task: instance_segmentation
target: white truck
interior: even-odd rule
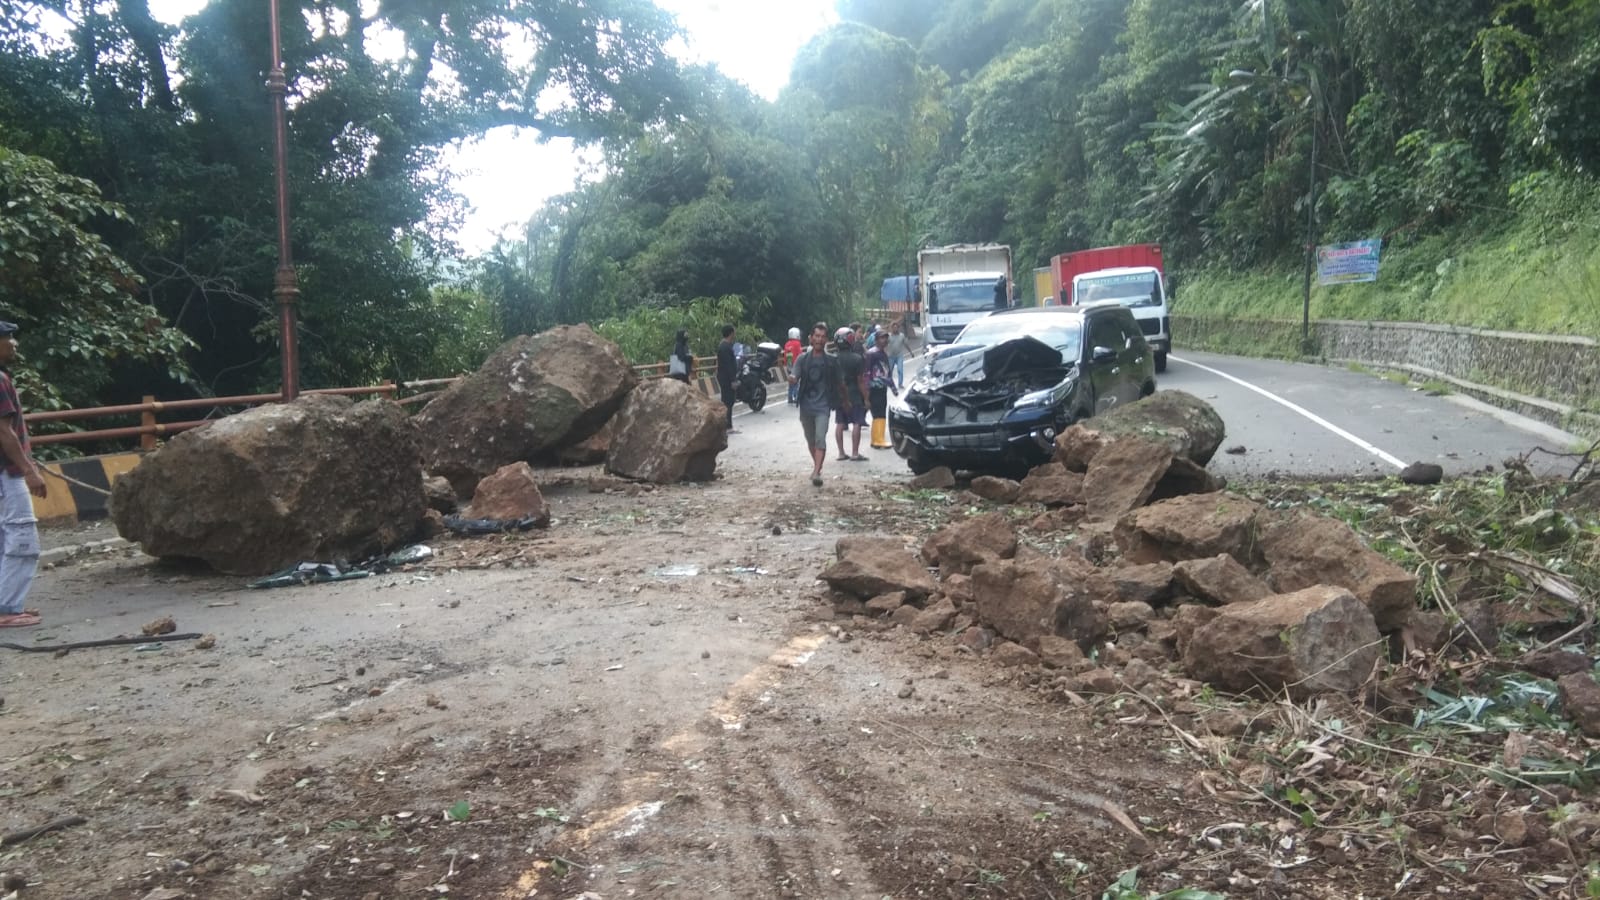
[[[995,244],[957,244],[924,249],[918,253],[918,272],[928,345],[951,343],[966,324],[995,310],[1007,308],[1014,304],[1012,255],[1010,246]]]

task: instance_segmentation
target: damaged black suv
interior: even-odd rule
[[[972,322],[889,402],[889,428],[894,448],[916,474],[941,465],[968,470],[1019,473],[1050,458],[1056,435],[1074,422],[1155,392],[1154,356],[1131,312],[1115,301],[1082,306],[1021,309],[996,312]]]

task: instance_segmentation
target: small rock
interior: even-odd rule
[[[915,476],[910,480],[909,485],[912,489],[944,489],[954,487],[956,481],[953,471],[947,466],[938,466],[920,475]]]
[[[1523,662],[1523,667],[1532,673],[1546,678],[1557,679],[1567,675],[1588,671],[1593,668],[1593,661],[1585,654],[1551,648],[1527,657]]]
[[[1205,714],[1200,721],[1212,734],[1223,737],[1238,737],[1245,734],[1249,726],[1249,721],[1240,711],[1232,709],[1217,709]]]
[[[1020,488],[1019,482],[1013,480],[991,476],[980,476],[972,480],[969,488],[973,493],[982,498],[999,503],[1012,503],[1017,499]]]
[[[911,699],[916,691],[912,685],[902,685],[897,691],[896,696],[900,699]]]
[[[1247,452],[1247,448],[1243,445],[1235,445],[1227,448],[1224,452],[1230,455],[1242,455]]]
[[[701,654],[701,659],[708,659],[711,657],[711,653],[707,650],[703,650]]]
[[[1527,843],[1528,835],[1528,825],[1522,812],[1515,810],[1510,810],[1494,815],[1493,832],[1502,842],[1511,847],[1520,847]]]
[[[1109,669],[1101,668],[1096,668],[1067,679],[1068,689],[1081,693],[1114,694],[1120,690],[1120,686],[1115,676]]]
[[[1588,672],[1579,672],[1563,676],[1557,682],[1559,699],[1566,714],[1588,737],[1600,737],[1600,686]]]
[[[1038,661],[1038,656],[1026,648],[1013,642],[1005,641],[996,645],[993,651],[994,661],[1000,665],[1017,667],[1037,665]]]
[[[1439,464],[1416,462],[1402,469],[1398,476],[1403,483],[1415,485],[1437,485],[1442,481],[1443,469]]]
[[[904,591],[895,591],[876,596],[867,602],[866,607],[871,613],[879,615],[889,615],[906,603],[907,596]]]
[[[13,873],[8,875],[4,878],[3,889],[7,892],[19,892],[27,887],[27,881],[25,877],[19,874]]]
[[[215,635],[211,634],[204,635],[195,642],[195,649],[204,650],[209,650],[215,648],[217,641]]]
[[[155,636],[173,633],[178,629],[174,620],[171,616],[163,616],[152,621],[143,626],[141,631],[144,636]]]

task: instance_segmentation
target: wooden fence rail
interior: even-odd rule
[[[148,395],[135,404],[49,411],[24,414],[24,421],[30,425],[58,422],[72,422],[138,415],[140,425],[32,435],[33,445],[69,444],[138,438],[140,450],[154,450],[161,437],[175,434],[206,424],[210,418],[173,422],[157,422],[158,414],[189,410],[214,410],[232,407],[252,407],[282,401],[280,393],[160,401]],[[459,380],[459,377],[382,384],[374,386],[305,390],[302,395],[381,396],[397,399],[400,391],[420,391],[400,402],[411,402],[434,396],[441,390]],[[669,363],[634,365],[635,372],[642,378],[665,377]],[[696,371],[702,372],[715,367],[715,357],[699,357],[695,359]]]

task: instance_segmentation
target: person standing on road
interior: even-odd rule
[[[716,377],[720,390],[722,403],[726,406],[726,430],[731,433],[738,433],[733,426],[733,407],[735,403],[735,387],[737,376],[737,362],[734,350],[734,341],[735,327],[729,324],[722,327],[722,339],[718,346],[716,368]]]
[[[843,392],[840,380],[838,359],[825,353],[825,348],[828,341],[826,324],[818,322],[810,332],[810,351],[799,356],[790,372],[791,389],[796,392],[801,423],[813,465],[811,480],[813,486],[822,487],[822,468],[826,458],[828,426],[832,412],[839,407]]]
[[[17,356],[16,324],[0,321],[0,421],[0,449],[4,456],[4,468],[0,478],[0,627],[25,627],[40,624],[38,612],[23,607],[38,565],[40,543],[31,496],[47,497],[47,488],[38,467],[31,457],[31,446],[18,395],[8,367]]]
[[[859,452],[862,430],[866,421],[866,399],[868,394],[865,362],[857,346],[856,333],[851,329],[840,329],[836,338],[840,376],[843,386],[841,405],[836,414],[835,438],[839,453],[838,460],[866,461]],[[847,456],[844,447],[844,434],[847,426],[852,430],[852,452]]]
[[[904,363],[907,347],[902,322],[897,319],[890,326],[888,336],[887,353],[893,372],[894,385],[898,388],[904,384]]]
[[[897,388],[888,353],[890,333],[880,330],[874,333],[874,345],[865,355],[866,376],[870,393],[871,425],[871,446],[875,449],[892,449],[887,432],[887,399],[890,391]]]
[[[687,383],[693,375],[694,363],[694,358],[688,347],[688,332],[681,329],[676,332],[675,345],[669,358],[669,377]]]
[[[788,334],[788,339],[784,346],[784,351],[787,367],[792,369],[801,355],[804,349],[801,342],[801,333],[798,327],[790,327]],[[788,403],[795,406],[798,401],[794,381],[791,377],[789,386]]]

